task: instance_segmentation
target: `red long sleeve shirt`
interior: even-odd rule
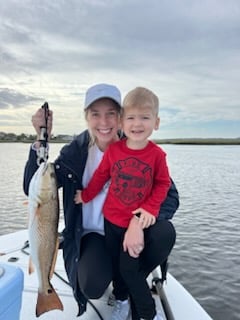
[[[103,158],[99,166],[95,172],[87,187],[82,192],[82,198],[85,203],[93,199],[101,190],[106,182],[110,179],[110,184],[107,196],[103,208],[104,217],[112,223],[121,227],[128,227],[130,221],[133,215],[132,211],[140,207],[146,210],[155,216],[159,213],[161,203],[164,201],[170,186],[170,179],[168,169],[166,162],[166,154],[161,148],[154,143],[150,141],[144,149],[138,150],[129,149],[126,144],[126,139],[125,139],[110,145],[104,154]]]

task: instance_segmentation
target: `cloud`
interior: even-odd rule
[[[41,101],[40,99],[35,97],[24,95],[20,93],[10,89],[6,88],[0,88],[0,109],[17,108],[19,108],[27,105],[33,102],[37,101]]]
[[[240,62],[240,3],[236,0],[194,0],[186,2],[181,1],[151,0],[147,2],[142,0],[132,0],[128,1],[114,0],[24,1],[10,0],[1,4],[0,21],[0,63],[1,67],[0,80],[0,108],[8,111],[10,107],[30,106],[25,111],[25,120],[27,124],[31,104],[31,111],[47,99],[57,108],[57,116],[62,116],[67,108],[70,112],[67,116],[69,124],[79,116],[79,107],[82,103],[84,94],[87,88],[94,83],[101,82],[115,83],[121,90],[124,95],[135,86],[141,85],[150,88],[160,97],[162,127],[178,123],[194,133],[194,126],[190,126],[191,123],[214,121],[224,120],[229,121],[240,120],[239,100]],[[73,126],[65,124],[67,134],[80,129],[77,123]],[[173,110],[177,110],[173,117]],[[59,118],[59,123],[64,121]]]

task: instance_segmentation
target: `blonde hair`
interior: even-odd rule
[[[157,114],[158,116],[159,108],[159,100],[157,96],[150,90],[146,88],[142,87],[136,87],[136,88],[130,91],[125,97],[123,101],[123,113],[125,109],[132,108],[147,108],[152,109],[153,113]]]

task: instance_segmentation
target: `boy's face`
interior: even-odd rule
[[[147,108],[128,108],[123,110],[122,123],[122,128],[126,136],[131,139],[135,141],[138,141],[145,140],[152,134],[153,130],[157,130],[159,127],[160,120],[159,118],[154,112],[151,108],[145,107]]]

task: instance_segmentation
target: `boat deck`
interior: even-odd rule
[[[28,239],[28,233],[26,229],[12,234],[5,235],[0,237],[0,264],[7,263],[21,268],[24,273],[24,289],[22,299],[22,304],[20,320],[30,320],[37,319],[35,316],[35,310],[37,295],[38,281],[36,272],[30,275],[28,273],[28,264],[29,258],[27,254],[29,248],[26,248],[26,254],[21,250]],[[163,305],[158,295],[154,295],[158,310],[162,309],[163,317],[167,320],[210,320],[212,319],[198,303],[183,287],[175,278],[168,274],[168,278],[161,293],[164,302],[168,304],[171,308],[171,314],[165,315]],[[59,251],[54,275],[51,282],[59,296],[64,306],[64,311],[54,310],[41,315],[38,319],[45,320],[68,320],[75,319],[78,311],[77,305],[73,297],[71,287],[56,275],[59,275],[67,281],[61,250]],[[101,299],[89,301],[86,312],[79,318],[83,320],[96,320],[101,319],[108,320],[113,308],[107,304],[108,298],[111,292],[110,286]],[[152,277],[148,279],[150,284]],[[160,274],[160,270],[156,270]]]

